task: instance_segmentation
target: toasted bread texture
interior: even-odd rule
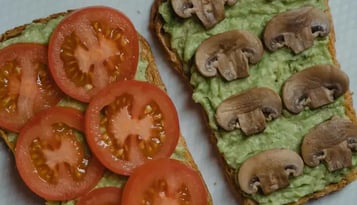
[[[140,48],[140,60],[146,62],[147,66],[145,70],[145,80],[150,83],[154,84],[166,92],[166,89],[159,72],[152,52],[149,44],[143,36],[139,34]],[[180,137],[177,146],[181,153],[176,158],[193,168],[201,177],[203,181],[203,178],[188,148],[184,138],[180,133]],[[22,33],[30,24],[26,24],[9,30],[4,33],[0,35],[0,42],[3,42],[21,35]],[[14,152],[15,146],[15,142],[12,135],[5,130],[0,129],[0,135],[4,140],[8,147],[11,152]],[[32,22],[33,23],[47,24],[51,20],[57,18],[61,16],[66,16],[74,10],[67,10],[69,11],[53,14],[45,18],[37,19]],[[213,204],[211,196],[206,185],[207,196],[209,205]]]
[[[161,15],[159,9],[162,4],[169,1],[167,0],[155,0],[152,6],[150,21],[150,27],[153,34],[158,40],[167,55],[169,61],[177,72],[181,74],[183,78],[187,80],[187,83],[190,83],[191,72],[187,72],[187,65],[176,50],[172,46],[172,40],[170,34],[164,30],[165,20]],[[240,204],[249,205],[259,204],[259,203],[242,192],[236,184],[236,171],[227,162],[223,155],[216,146],[217,144],[217,137],[212,129],[211,136],[211,141],[215,148],[216,147],[217,155],[221,162],[222,168],[231,187]],[[291,202],[291,204],[304,204],[310,200],[319,198],[333,192],[341,189],[350,183],[357,179],[357,167],[353,167],[338,183],[333,183],[326,186],[321,190],[310,194],[300,198],[295,202]],[[345,113],[353,123],[357,123],[356,114],[352,102],[352,95],[349,90],[344,96],[344,109]],[[327,47],[334,65],[339,65],[339,64],[336,58],[335,43],[335,33],[331,22],[331,30]],[[325,4],[326,8],[325,12],[332,22],[332,16],[328,4],[328,0],[325,0]],[[207,126],[210,130],[209,118],[203,107],[202,111],[203,115],[207,122]]]

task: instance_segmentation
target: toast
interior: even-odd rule
[[[225,172],[226,178],[240,203],[245,205],[252,204],[259,204],[257,199],[242,191],[236,181],[236,176],[239,165],[233,166],[228,161],[229,156],[218,148],[221,144],[220,140],[224,137],[220,133],[213,115],[209,113],[216,108],[222,99],[232,95],[221,92],[222,87],[230,87],[229,83],[222,82],[218,77],[208,80],[199,76],[194,61],[194,52],[197,47],[190,44],[196,41],[202,42],[210,36],[214,34],[220,33],[219,28],[224,31],[245,28],[250,28],[251,21],[233,16],[240,12],[238,9],[234,10],[231,7],[239,7],[240,2],[238,1],[235,6],[226,6],[226,16],[232,18],[224,23],[219,23],[213,29],[205,31],[202,26],[195,26],[200,24],[197,18],[193,17],[186,20],[176,16],[171,8],[168,0],[155,0],[152,6],[150,21],[150,27],[154,36],[156,37],[167,55],[172,67],[183,77],[193,90],[193,99],[202,106],[202,110],[203,116],[206,120],[207,126],[211,131],[211,141],[216,150],[222,166],[222,170]],[[272,201],[261,204],[303,204],[310,200],[319,198],[333,192],[341,189],[350,183],[357,179],[357,168],[355,163],[338,181],[324,185],[320,189],[296,198],[290,201]],[[272,3],[271,1],[263,3],[261,1],[251,2],[252,8],[246,5],[250,1],[242,1],[248,11],[244,13],[244,18],[256,18],[263,21],[252,26],[253,27],[258,25],[262,28],[254,30],[254,33],[261,37],[265,24],[271,17],[265,17],[258,16],[265,10],[254,10],[263,4],[268,4]],[[348,90],[341,99],[341,105],[346,116],[355,124],[357,123],[356,118],[356,114],[352,102],[352,94]],[[335,35],[332,24],[330,32],[323,45],[329,54],[330,63],[340,67],[336,57],[335,44]],[[207,84],[219,81],[218,85],[214,85],[213,89],[219,93],[214,96],[200,96],[205,99],[207,100],[197,100],[199,94],[195,94],[196,90],[210,89],[210,87],[204,87],[200,80],[209,82]],[[327,0],[321,1],[319,7],[323,7],[331,23],[332,19]],[[174,29],[181,31],[186,31],[174,37],[172,35]],[[283,3],[279,11],[284,11],[288,10]],[[264,5],[270,9],[274,10],[273,6]],[[240,19],[233,23],[233,18]],[[242,20],[242,25],[236,22]],[[244,140],[239,140],[242,145]],[[304,1],[304,4],[312,3]],[[265,196],[260,196],[264,200]],[[240,148],[237,144],[236,149]],[[185,45],[190,48],[186,49]],[[251,9],[252,13],[248,13]],[[224,97],[219,96],[224,94]],[[253,6],[255,3],[259,4]],[[300,150],[295,147],[294,149]]]
[[[149,44],[144,37],[139,34],[139,43],[140,47],[139,52],[140,52],[139,57],[141,62],[143,62],[146,66],[143,71],[144,73],[143,77],[138,77],[138,80],[146,81],[153,84],[157,86],[161,89],[166,92],[166,89],[159,72],[152,52]],[[49,23],[49,22],[56,23],[62,20],[61,19],[75,10],[67,10],[69,11],[54,14],[44,18],[34,20],[32,23],[20,26],[13,29],[9,30],[4,33],[0,35],[0,47],[4,47],[8,45],[13,43],[12,40],[17,38],[23,34],[26,30],[33,25],[40,25],[40,27]],[[193,159],[191,154],[188,149],[184,137],[180,134],[176,150],[170,158],[176,159],[193,168],[201,177],[203,179],[199,170]],[[16,138],[16,134],[0,129],[0,134],[10,151],[14,154],[15,150]],[[104,175],[104,177],[108,177],[109,179],[113,179],[113,181],[111,185],[120,187],[124,184],[127,179],[126,177],[115,174],[107,170]],[[208,204],[212,204],[212,200],[206,185],[206,190],[207,194]],[[46,204],[67,204],[67,202],[61,202],[47,201]],[[19,42],[34,42],[31,40],[24,40],[20,39]],[[72,102],[75,104],[80,104],[77,106],[81,106],[81,102]],[[48,39],[43,41],[38,43],[47,43]],[[73,200],[68,202],[72,204]]]

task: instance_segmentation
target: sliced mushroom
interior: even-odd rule
[[[237,2],[237,0],[203,0],[205,1],[199,0],[171,0],[171,4],[173,9],[177,15],[183,18],[190,18],[194,13],[207,29],[211,28],[219,22],[225,18],[225,12],[224,7],[225,3],[231,6]]]
[[[261,87],[255,87],[247,90],[237,95],[232,96],[223,101],[218,107],[215,114],[216,120],[219,126],[228,131],[240,128],[244,134],[245,133],[248,136],[261,132],[265,129],[266,125],[266,121],[270,121],[280,116],[282,111],[282,103],[279,95],[274,91],[269,88]]]
[[[289,176],[298,176],[302,174],[304,165],[303,161],[299,155],[295,152],[291,150],[285,149],[272,149],[260,153],[246,160],[242,165],[239,170],[238,175],[238,180],[241,190],[248,194],[253,194],[259,191],[259,187],[265,196],[279,189],[286,188],[289,184]]]
[[[321,107],[332,102],[337,98],[342,95],[348,90],[349,84],[349,78],[342,70],[331,65],[317,65],[305,69],[293,75],[288,79],[285,82],[282,89],[282,97],[286,108],[291,112],[296,114],[304,110],[305,106],[306,106],[312,109]]]
[[[254,64],[258,63],[261,58],[262,58],[264,51],[262,44],[259,38],[253,34],[247,31],[235,30],[225,32],[215,35],[205,40],[199,47],[196,52],[195,59],[196,66],[201,74],[207,77],[212,77],[217,75],[217,69],[223,78],[229,81],[239,78],[243,78],[249,76],[249,63]]]
[[[354,124],[349,120],[338,117],[333,117],[333,118],[320,124],[315,127],[305,136],[301,147],[303,159],[306,165],[313,167],[319,165],[321,161],[325,161],[327,164],[328,170],[332,172],[352,165],[352,151],[356,151],[357,145],[357,125]]]
[[[313,45],[314,38],[319,37],[317,36],[323,37],[328,35],[330,31],[330,24],[328,16],[321,10],[312,6],[305,6],[300,8],[294,9],[277,15],[270,20],[267,24],[264,33],[264,42],[266,46],[270,51],[274,51],[284,46],[288,47],[296,54],[301,52]]]

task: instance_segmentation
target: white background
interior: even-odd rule
[[[179,113],[180,123],[181,130],[187,141],[195,160],[200,168],[213,198],[214,204],[219,205],[232,205],[237,203],[229,189],[218,166],[217,160],[214,155],[212,147],[209,143],[208,134],[206,128],[202,126],[203,123],[198,106],[190,99],[190,90],[188,86],[184,85],[184,80],[175,72],[170,67],[160,47],[149,31],[148,24],[150,8],[153,1],[149,0],[116,0],[112,1],[96,0],[26,0],[19,1],[10,0],[1,0],[0,11],[0,34],[11,28],[30,22],[33,19],[45,17],[53,13],[64,11],[90,5],[104,5],[111,6],[120,10],[130,17],[136,28],[150,43],[164,82],[167,86],[169,95],[173,100]],[[351,0],[330,0],[330,4],[332,11],[336,32],[336,40],[337,56],[342,68],[349,74],[350,78],[352,91],[357,92],[357,56],[356,52],[357,46],[357,1]],[[41,204],[42,200],[32,194],[23,184],[19,178],[14,163],[14,159],[0,138],[0,205],[24,205]],[[341,191],[330,195],[310,204],[323,204],[330,205],[338,203],[348,205],[357,204],[357,182],[350,185]],[[357,103],[354,104],[356,108]]]

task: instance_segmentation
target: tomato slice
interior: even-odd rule
[[[33,43],[16,43],[18,44],[13,44],[0,50],[0,127],[17,133],[21,128],[33,115],[39,111],[57,104],[61,99],[63,94],[57,87],[53,80],[47,67],[47,48],[45,45]]]
[[[100,6],[83,8],[73,12],[59,23],[51,36],[49,43],[49,61],[50,69],[58,86],[68,95],[80,101],[87,102],[100,90],[110,83],[120,80],[133,79],[135,75],[138,63],[139,47],[138,35],[131,21],[122,13],[112,8]]]
[[[177,112],[171,100],[166,93],[156,86],[149,83],[132,80],[118,82],[110,85],[97,94],[90,102],[87,109],[85,117],[85,125],[87,141],[92,151],[102,163],[106,167],[114,172],[125,175],[130,175],[133,169],[148,160],[153,159],[168,157],[172,154],[177,144],[179,136],[179,128]]]
[[[181,162],[173,159],[165,159],[152,160],[135,169],[133,174],[129,178],[124,188],[122,198],[122,205],[139,205],[143,204],[158,205],[177,205],[181,204],[190,205],[207,205],[208,200],[206,188],[199,174],[195,171]]]
[[[47,200],[60,200],[60,201],[73,199],[88,191],[95,186],[102,176],[104,168],[95,158],[91,156],[83,143],[83,139],[82,135],[84,118],[82,113],[74,108],[58,107],[53,107],[39,113],[26,124],[19,134],[15,149],[15,159],[18,170],[21,177],[28,187],[35,193]]]
[[[120,205],[121,203],[121,189],[116,187],[105,187],[101,188],[98,188],[91,191],[82,197],[77,201],[76,205]]]

